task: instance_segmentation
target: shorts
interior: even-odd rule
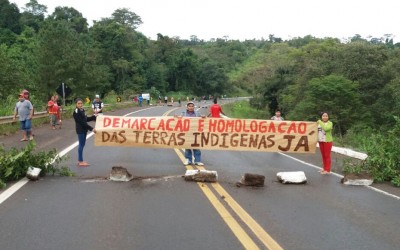
[[[28,120],[20,121],[20,126],[21,130],[23,130],[27,132],[30,132],[31,130],[31,121],[30,119],[26,119]]]
[[[57,121],[57,117],[56,114],[51,114],[49,115],[50,119],[50,122],[52,126],[55,126]]]

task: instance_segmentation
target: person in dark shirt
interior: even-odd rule
[[[100,96],[96,94],[94,102],[92,104],[93,113],[96,115],[102,115],[103,113],[104,103],[100,100]]]
[[[83,151],[86,141],[86,136],[88,131],[92,131],[96,134],[96,130],[91,126],[87,123],[87,122],[96,120],[96,116],[94,115],[90,117],[87,117],[83,108],[83,103],[82,99],[78,98],[77,100],[76,98],[76,107],[73,113],[73,117],[75,121],[75,126],[78,137],[79,144],[78,149],[78,166],[89,166],[90,164],[85,161],[83,161]]]

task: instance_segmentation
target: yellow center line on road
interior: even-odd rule
[[[246,249],[260,249],[256,244],[235,219],[213,193],[206,184],[202,183],[196,183],[214,207],[228,226],[244,247]],[[182,153],[178,149],[174,149],[176,153],[182,162],[182,163],[186,160]],[[191,170],[193,169],[191,165],[187,165],[185,169]]]
[[[236,202],[222,186],[218,183],[211,183],[212,186],[222,198],[224,196],[224,200],[247,226],[250,228],[257,237],[268,249],[273,250],[279,250],[283,249],[257,222]],[[197,168],[201,170],[206,168],[197,166]]]
[[[211,203],[228,226],[244,247],[246,249],[260,249],[256,244],[251,238],[239,224],[236,220],[218,199],[210,189],[208,186],[201,183],[196,183]],[[174,149],[180,159],[184,164],[185,158],[182,153],[178,149]],[[163,116],[165,116],[177,109],[173,109],[164,113]],[[189,164],[186,169],[190,170],[194,169]]]
[[[176,108],[175,108],[171,110],[166,111],[162,116],[169,116],[167,115],[174,111],[180,108],[178,107]]]
[[[223,197],[225,202],[249,228],[254,234],[268,249],[273,250],[279,250],[283,249],[251,216],[236,202],[222,186],[217,183],[212,183],[211,185],[218,194]],[[255,243],[224,206],[214,194],[208,186],[202,183],[197,183],[200,188],[223,219],[228,226],[243,245],[247,249],[259,249]],[[176,153],[183,163],[185,159],[182,152],[178,149],[174,149]],[[177,109],[167,111],[167,112],[163,114],[164,116]],[[189,164],[186,169],[190,170],[194,168]],[[204,169],[206,168],[200,167],[196,167],[199,169]]]

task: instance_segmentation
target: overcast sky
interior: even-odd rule
[[[142,18],[143,23],[137,30],[155,40],[157,33],[171,37],[177,36],[183,39],[189,39],[191,35],[195,35],[200,39],[208,40],[212,38],[220,38],[227,36],[231,39],[254,39],[268,38],[269,34],[286,39],[310,35],[321,38],[328,37],[335,37],[341,39],[345,39],[359,34],[366,39],[370,36],[379,38],[387,34],[393,34],[395,42],[400,42],[400,1],[392,0],[381,0],[377,1],[359,0],[247,0],[240,1],[232,0],[101,0],[94,1],[85,0],[38,0],[39,3],[48,6],[48,14],[51,14],[56,6],[65,6],[72,7],[81,12],[91,26],[93,20],[99,20],[103,17],[110,17],[117,8],[128,8]],[[29,0],[10,0],[18,5],[21,10]]]

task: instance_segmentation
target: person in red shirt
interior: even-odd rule
[[[218,104],[217,103],[217,99],[216,97],[213,101],[214,103],[210,108],[210,112],[208,116],[209,117],[211,116],[213,118],[221,118],[220,114],[226,115],[225,114],[222,110],[221,106]]]
[[[58,111],[58,106],[55,100],[53,95],[50,100],[48,102],[48,111],[50,119],[50,122],[52,129],[56,129],[55,124],[56,126]]]

